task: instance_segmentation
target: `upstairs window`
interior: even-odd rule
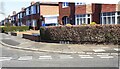
[[[62,8],[68,7],[69,5],[69,3],[67,2],[63,2],[62,4]]]
[[[20,13],[20,18],[22,18],[22,13]]]
[[[76,2],[75,5],[85,5],[85,3],[83,2]]]
[[[29,12],[29,8],[27,8],[26,11],[26,15],[27,15],[31,14]]]
[[[20,18],[19,15],[20,14],[17,15],[18,19]]]
[[[26,15],[24,11],[23,13],[23,17]]]
[[[36,14],[36,6],[34,5],[35,6],[31,6],[31,14]]]

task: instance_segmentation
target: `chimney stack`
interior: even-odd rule
[[[23,7],[22,6],[21,11],[24,11],[25,9],[25,7]]]
[[[31,5],[35,4],[35,1],[33,1],[32,0]]]
[[[13,15],[16,15],[16,11],[13,11]]]

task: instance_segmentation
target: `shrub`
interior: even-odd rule
[[[29,27],[27,26],[5,26],[7,27],[3,27],[3,29],[5,32],[9,32],[18,31],[22,31],[29,30]]]
[[[66,26],[73,26],[70,24],[66,24]]]
[[[96,25],[98,23],[94,22],[91,22],[90,25]]]
[[[40,28],[40,33],[41,31],[40,36],[41,34],[41,39],[45,40],[54,41],[69,41],[77,43],[87,43],[85,42],[90,43],[114,43],[119,44],[120,42],[120,25],[92,25],[94,26],[88,25],[84,26],[80,25],[81,26],[66,26],[50,27],[46,27]]]

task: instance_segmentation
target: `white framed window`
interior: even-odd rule
[[[26,26],[31,26],[31,21],[29,20],[26,21]]]
[[[36,27],[37,25],[37,20],[34,19],[30,22],[32,22],[32,27]]]
[[[63,2],[62,4],[62,8],[68,7],[69,6],[69,2]]]
[[[32,5],[34,6],[31,6],[31,14],[36,14],[36,5]]]
[[[83,2],[75,2],[75,5],[85,5],[85,3]]]
[[[118,12],[117,13],[117,18],[116,21],[117,19],[117,24],[120,24],[120,11]]]
[[[22,26],[22,21],[21,23],[20,21],[18,26]]]
[[[19,13],[17,16],[19,20],[20,17],[19,15],[20,15]]]
[[[104,24],[115,24],[117,22],[115,21],[116,17],[115,12],[103,12],[105,13],[101,13],[101,23]]]
[[[30,11],[28,7],[26,10],[26,15],[30,15],[29,11]]]
[[[91,14],[78,14],[80,15],[75,15],[75,20],[76,18],[75,22],[75,25],[88,24],[90,24],[91,20]]]
[[[22,13],[20,13],[20,18],[22,18]]]

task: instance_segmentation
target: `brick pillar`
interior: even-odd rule
[[[101,8],[101,4],[92,4],[92,22],[97,22],[95,23],[100,24],[100,20]]]
[[[70,3],[70,18],[69,16],[70,20],[70,23],[73,25],[75,25],[75,3]]]

